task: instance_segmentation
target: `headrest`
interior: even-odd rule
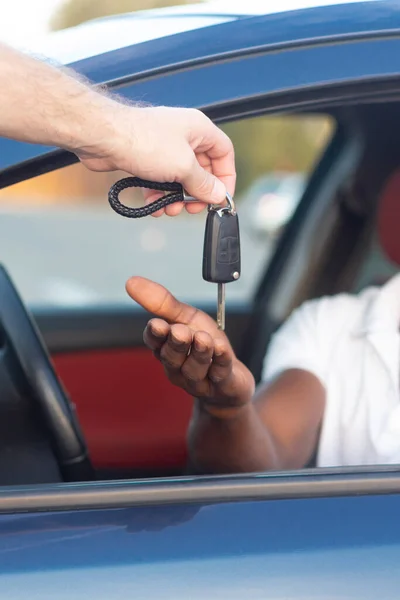
[[[389,177],[383,188],[378,208],[378,235],[381,246],[384,252],[391,261],[400,266],[400,167]]]

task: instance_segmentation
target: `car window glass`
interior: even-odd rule
[[[31,305],[50,306],[81,306],[129,302],[124,286],[128,277],[135,274],[142,275],[164,284],[181,299],[194,303],[215,302],[216,287],[203,281],[201,273],[205,212],[195,216],[184,214],[176,218],[146,218],[138,220],[125,219],[113,212],[107,203],[107,193],[111,184],[126,173],[91,173],[79,163],[4,189],[0,191],[0,260],[6,266],[26,301]],[[330,117],[317,116],[263,116],[226,124],[222,127],[234,141],[238,176],[235,198],[240,221],[242,249],[242,274],[240,280],[229,286],[227,302],[246,302],[251,298],[272,253],[277,239],[296,207],[314,165],[332,134],[333,125]],[[122,201],[131,205],[143,202],[137,192],[126,190],[121,197]]]

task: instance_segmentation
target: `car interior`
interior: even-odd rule
[[[111,312],[104,308],[75,310],[73,314],[54,311],[35,311],[32,317],[19,296],[5,265],[0,271],[0,387],[2,391],[0,429],[0,480],[3,485],[132,478],[166,477],[187,473],[185,434],[191,411],[191,400],[185,392],[169,384],[160,366],[143,346],[142,332],[150,315],[124,308]],[[399,208],[396,203],[400,190],[400,146],[395,126],[400,116],[400,104],[394,101],[325,107],[320,112],[331,116],[336,126],[329,144],[312,171],[301,200],[278,240],[251,304],[244,308],[235,305],[227,307],[227,333],[239,358],[246,363],[259,382],[264,358],[271,336],[296,307],[307,299],[344,292],[355,293],[368,285],[380,285],[396,272],[400,263],[400,240],[396,230]]]

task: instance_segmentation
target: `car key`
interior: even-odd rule
[[[233,200],[229,194],[226,195],[227,206],[209,206],[206,223],[203,256],[203,277],[206,281],[217,283],[218,287],[217,324],[221,330],[225,330],[225,284],[240,278],[240,243],[238,218]],[[145,217],[160,209],[176,202],[198,202],[198,199],[188,195],[179,182],[163,183],[146,180],[136,177],[128,177],[118,181],[112,185],[109,191],[108,198],[111,208],[122,216],[135,219]],[[169,192],[165,195],[144,207],[134,208],[124,205],[119,199],[119,195],[125,188],[138,187]]]
[[[219,329],[225,330],[225,284],[239,279],[241,266],[240,249],[240,237],[238,216],[232,199],[228,193],[227,200],[228,206],[221,207],[217,206],[209,206],[206,223],[205,230],[203,253],[203,279],[209,282],[217,283],[218,287],[217,310],[217,324]]]

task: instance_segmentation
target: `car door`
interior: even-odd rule
[[[84,485],[16,491],[0,491],[0,511],[5,514],[0,515],[0,579],[4,598],[16,600],[30,594],[34,597],[81,600],[90,597],[101,599],[125,597],[179,599],[249,598],[256,600],[267,598],[337,598],[374,599],[380,594],[387,599],[398,597],[398,564],[400,549],[400,527],[397,520],[400,483],[398,470],[340,473],[333,469],[321,473],[299,474],[294,473],[234,478],[139,481],[120,483]]]
[[[131,274],[142,274],[164,284],[181,298],[214,315],[216,306],[216,289],[200,279],[204,216],[177,219],[147,220],[131,223],[108,210],[105,200],[108,186],[119,176],[84,175],[82,165],[71,165],[21,184],[5,188],[0,255],[42,328],[56,367],[77,408],[95,465],[101,470],[132,474],[181,473],[185,463],[185,433],[190,413],[190,401],[184,393],[168,384],[161,368],[143,346],[142,335],[147,317],[129,302],[124,290],[125,281]],[[145,99],[155,103],[201,107],[224,126],[234,139],[238,161],[243,263],[241,279],[227,288],[227,333],[242,359],[251,362],[251,351],[241,349],[258,284],[271,259],[276,240],[262,231],[262,197],[252,203],[251,188],[260,178],[280,170],[300,168],[311,176],[316,160],[323,154],[335,124],[326,113],[307,117],[303,127],[302,119],[288,116],[255,117],[261,112],[273,113],[315,103],[324,91],[345,98],[355,80],[387,79],[394,70],[396,39],[362,39],[354,46],[351,41],[285,48],[275,53],[270,46],[254,53],[248,51],[252,42],[262,35],[264,19],[252,20],[252,36],[246,23],[221,26],[223,44],[232,45],[231,28],[242,33],[243,53],[196,64],[190,44],[177,45],[169,38],[117,53],[77,65],[85,74],[108,73],[111,65],[122,73],[112,81],[112,86],[128,99]],[[293,132],[306,149],[300,159],[290,154],[291,146],[268,162],[264,157],[270,138],[286,128],[286,134]],[[69,164],[71,158],[44,159],[30,162],[3,175],[3,182],[29,178],[36,169],[43,173],[58,164]],[[245,160],[257,136],[264,131],[263,145],[253,161]],[[208,35],[202,31],[192,33],[198,45]],[[284,21],[280,16],[277,36],[282,34]],[[138,72],[127,75],[129,62]],[[20,198],[23,209],[15,209]],[[171,67],[159,62],[171,60]]]
[[[0,563],[2,589],[7,598],[18,598],[28,590],[36,590],[43,597],[110,597],[130,594],[140,597],[201,598],[248,597],[252,598],[333,597],[375,598],[379,594],[389,598],[398,596],[399,527],[397,521],[400,481],[397,467],[373,467],[225,477],[179,478],[90,483],[0,490],[0,546],[3,559]],[[360,87],[364,96],[377,93],[391,70],[396,75],[393,53],[399,51],[397,40],[375,40],[340,45],[339,54],[333,45],[263,55],[255,67],[252,57],[228,63],[230,87],[216,85],[222,76],[223,64],[213,64],[196,69],[202,85],[192,87],[196,79],[191,70],[171,74],[166,87],[160,77],[137,82],[129,93],[168,103],[177,89],[183,104],[209,106],[210,114],[229,117],[253,110],[281,111],[290,104],[291,111],[315,104],[316,94],[323,103],[345,102],[350,86],[354,92],[355,78],[373,80],[374,88]],[[118,352],[130,342],[120,343],[118,349],[101,341],[95,316],[102,316],[103,307],[42,307],[35,310],[63,379],[61,360],[70,354],[76,362],[85,355],[79,343],[81,336],[92,353],[105,351],[119,363]],[[143,327],[145,316],[126,308],[138,332]],[[296,227],[305,222],[309,207],[304,202],[297,212]],[[111,332],[123,313],[119,307],[107,326]],[[127,336],[128,321],[120,321],[119,336]],[[379,65],[369,59],[378,50],[384,58]],[[86,312],[87,329],[78,329]],[[93,367],[92,383],[95,387],[98,373]],[[310,60],[308,69],[301,69],[306,56]],[[270,269],[276,269],[276,253]],[[326,95],[321,99],[321,83]]]

